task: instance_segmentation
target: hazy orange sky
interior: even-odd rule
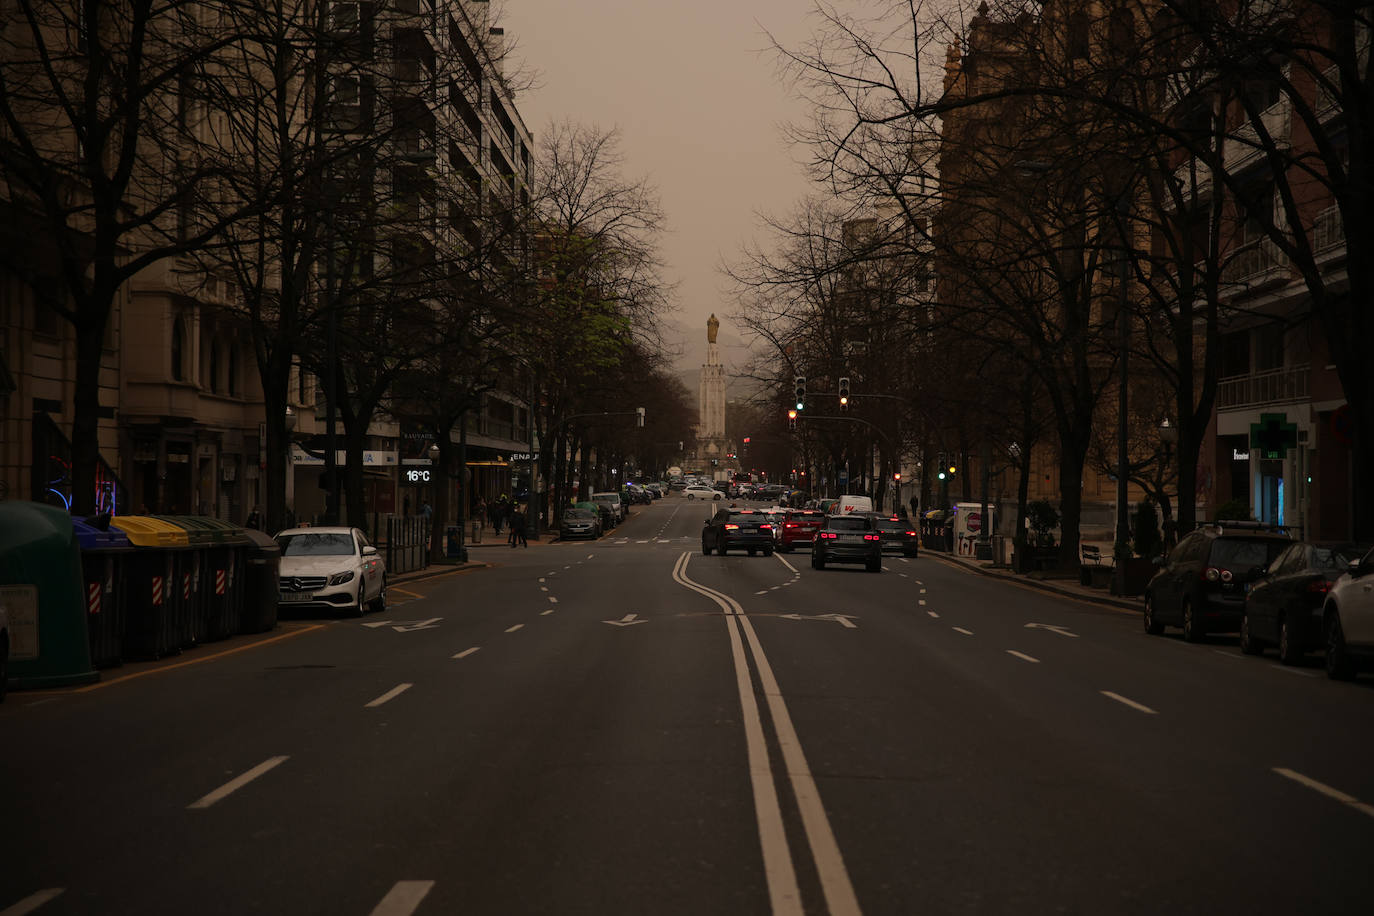
[[[675,314],[667,317],[703,329],[710,312],[722,317],[727,332],[738,333],[725,316],[732,308],[716,265],[723,259],[734,261],[743,243],[761,235],[755,213],[785,214],[810,188],[778,126],[805,118],[807,110],[780,80],[765,28],[790,47],[809,35],[809,0],[506,0],[496,11],[520,68],[536,73],[539,86],[517,98],[518,107],[536,138],[551,120],[568,120],[621,129],[627,176],[647,176],[658,188],[670,229],[661,242],[669,280],[678,284]]]

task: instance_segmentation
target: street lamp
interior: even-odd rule
[[[1171,424],[1169,419],[1166,417],[1161,422],[1158,429],[1161,442],[1164,447],[1164,463],[1167,464],[1171,461],[1173,446],[1178,442],[1178,429]]]

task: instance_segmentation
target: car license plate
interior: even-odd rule
[[[300,602],[312,600],[314,596],[312,592],[282,592],[279,597],[281,602]]]

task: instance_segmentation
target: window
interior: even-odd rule
[[[221,351],[221,347],[217,341],[212,341],[210,347],[208,388],[213,393],[219,393],[220,389]]]
[[[227,395],[238,396],[239,348],[237,343],[231,343],[228,349],[228,359],[226,385]]]
[[[186,373],[184,340],[185,336],[185,326],[183,317],[179,315],[175,319],[172,331],[171,350],[171,374],[174,381],[184,381]]]
[[[333,2],[330,7],[330,29],[337,33],[353,33],[358,30],[360,21],[359,8],[360,4],[356,2]]]
[[[1280,369],[1284,366],[1284,351],[1285,329],[1282,324],[1272,323],[1259,328],[1254,332],[1255,342],[1255,367],[1258,372]]]
[[[1218,374],[1223,378],[1245,375],[1250,371],[1249,331],[1222,334],[1220,341]]]

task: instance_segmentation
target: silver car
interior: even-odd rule
[[[385,564],[376,547],[370,544],[361,530],[347,527],[305,527],[285,530],[276,535],[276,540],[281,549],[279,601],[283,608],[298,607],[314,610],[334,609],[361,616],[369,608],[375,611],[384,610],[387,586]]]

